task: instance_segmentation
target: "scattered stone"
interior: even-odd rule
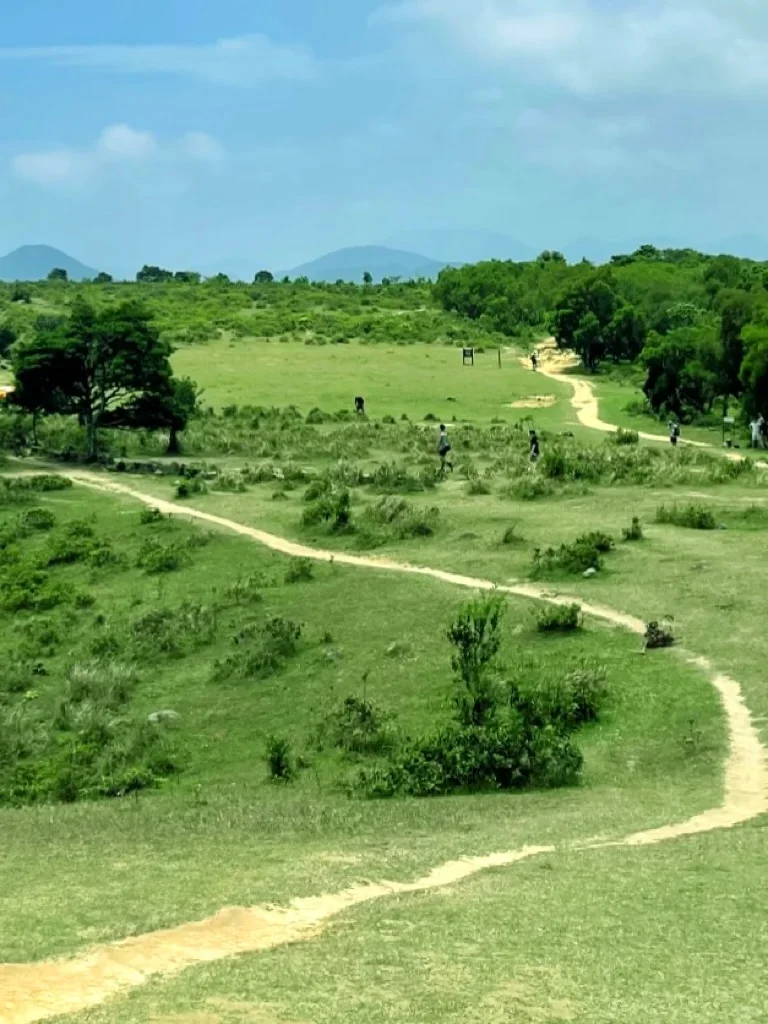
[[[583,574],[583,578],[591,578],[597,575],[597,570],[593,567],[588,568]]]
[[[178,712],[171,710],[163,710],[152,713],[148,716],[148,721],[153,724],[159,724],[165,722],[177,721],[180,720],[181,716]]]
[[[340,662],[343,658],[343,654],[338,648],[330,647],[324,651],[325,658],[329,661],[336,663]]]

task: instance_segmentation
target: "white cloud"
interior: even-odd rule
[[[768,5],[762,0],[611,0],[610,5],[604,0],[402,0],[382,6],[373,18],[376,23],[436,25],[461,47],[483,62],[557,84],[576,94],[589,94],[623,90],[653,93],[685,92],[738,93],[768,89]]]
[[[80,186],[111,168],[168,162],[179,163],[216,163],[224,158],[224,149],[215,139],[203,132],[191,132],[176,140],[162,144],[151,132],[135,130],[124,123],[106,127],[92,146],[80,148],[64,148],[48,151],[18,154],[11,162],[11,167],[16,176],[43,186]]]
[[[271,80],[308,80],[317,76],[318,68],[312,53],[304,47],[278,44],[263,34],[255,34],[198,45],[101,45],[18,48],[0,48],[0,60],[42,61],[58,65],[90,68],[132,74],[168,74],[194,77],[221,85],[247,87]]]

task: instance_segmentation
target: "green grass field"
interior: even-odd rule
[[[52,1019],[104,1024],[154,1021],[199,1024],[378,1021],[679,1024],[764,1021],[768,1007],[762,980],[768,937],[758,893],[765,867],[763,815],[735,827],[638,847],[577,847],[683,821],[721,804],[729,743],[725,713],[706,673],[685,660],[690,651],[736,679],[763,739],[768,718],[762,590],[767,567],[768,482],[757,469],[733,471],[715,454],[624,448],[577,425],[568,384],[533,375],[511,353],[479,355],[474,368],[462,368],[458,350],[440,346],[311,345],[222,341],[180,350],[174,365],[203,384],[208,404],[339,410],[363,393],[371,419],[436,416],[454,424],[455,473],[435,482],[432,435],[407,424],[262,422],[249,436],[258,450],[211,454],[206,487],[179,499],[184,506],[318,548],[441,569],[506,584],[518,580],[650,621],[668,618],[683,650],[641,652],[641,638],[588,617],[582,629],[557,637],[536,631],[541,601],[507,597],[501,656],[504,675],[553,681],[576,666],[602,666],[609,696],[601,718],[576,734],[586,762],[580,786],[558,789],[370,801],[344,788],[362,762],[315,742],[317,730],[347,696],[372,701],[410,735],[449,719],[453,686],[446,629],[472,594],[434,579],[320,561],[291,583],[293,560],[214,524],[142,520],[139,501],[78,486],[0,504],[3,565],[45,566],[41,592],[59,595],[50,607],[3,609],[0,653],[8,669],[0,703],[7,743],[0,746],[0,776],[22,741],[39,767],[22,778],[41,798],[0,808],[0,965],[78,956],[105,943],[206,918],[226,906],[282,905],[370,880],[411,881],[449,860],[545,844],[553,852],[431,891],[390,896],[347,910],[306,941],[198,964],[64,1017],[3,1004],[0,966],[0,1022]],[[87,776],[95,798],[66,803],[49,796],[72,734],[61,713],[84,669],[131,662],[134,680],[116,721],[99,723],[117,736],[107,767],[118,778],[128,741],[154,711],[172,710],[180,717],[161,731],[176,768],[153,786],[119,798],[97,797],[109,772]],[[297,648],[263,678],[240,678],[219,668],[262,623],[276,617],[303,625]],[[535,553],[602,530],[615,540],[597,575],[535,568]],[[304,521],[310,482],[333,472],[349,486],[354,533]],[[271,734],[283,735],[307,765],[289,785],[269,781],[263,752]],[[563,463],[528,472],[524,439],[510,428],[529,414]],[[432,516],[432,534],[408,536],[374,518],[382,498],[407,501],[411,516]],[[102,474],[103,478],[165,501],[177,500],[175,477]],[[690,529],[655,522],[658,507],[676,505],[712,511],[716,529]],[[616,422],[625,387],[597,384],[602,419]],[[30,683],[10,685],[13,666],[41,662],[46,670]],[[508,407],[533,395],[552,395],[555,403],[540,411]],[[17,529],[30,507],[43,509],[48,527]],[[642,521],[643,540],[621,540],[633,516]],[[407,482],[376,476],[378,466],[401,466]],[[90,723],[93,707],[68,709]]]

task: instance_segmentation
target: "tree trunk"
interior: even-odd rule
[[[96,461],[98,454],[97,424],[93,415],[86,416],[87,442],[87,453],[88,461]]]
[[[175,427],[170,427],[169,441],[166,454],[171,455],[177,455],[181,453],[181,448],[178,436],[178,432]]]

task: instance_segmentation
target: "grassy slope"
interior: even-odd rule
[[[349,693],[362,693],[397,711],[402,725],[416,731],[445,713],[451,689],[444,629],[465,596],[437,583],[369,573],[363,585],[356,571],[320,566],[312,583],[285,585],[285,561],[242,539],[217,534],[189,568],[150,582],[137,569],[91,577],[91,571],[75,566],[55,571],[97,595],[97,603],[71,631],[40,685],[37,701],[54,700],[65,664],[84,657],[94,613],[121,624],[155,606],[172,606],[184,597],[208,601],[212,590],[240,575],[266,574],[265,608],[307,623],[301,656],[276,678],[259,682],[211,682],[211,659],[232,649],[227,629],[213,647],[177,661],[158,660],[146,666],[135,703],[140,712],[171,708],[182,714],[178,735],[189,756],[187,772],[158,793],[122,801],[0,812],[4,837],[0,887],[7,895],[0,911],[0,960],[39,957],[204,915],[225,904],[262,902],[339,887],[365,874],[405,877],[447,858],[541,841],[614,834],[682,817],[717,802],[723,737],[716,698],[703,679],[671,655],[638,659],[636,639],[592,624],[580,637],[544,640],[532,631],[534,608],[528,603],[510,600],[504,654],[512,665],[521,657],[542,661],[543,672],[559,672],[583,657],[598,657],[608,668],[612,697],[604,725],[583,733],[587,764],[585,785],[577,791],[384,803],[352,802],[331,787],[340,766],[325,757],[288,792],[266,783],[262,756],[265,734],[279,729],[302,745],[324,712]],[[97,531],[108,533],[120,550],[133,550],[147,531],[168,528],[139,526],[136,507],[75,490],[44,501],[61,518],[95,514]],[[413,652],[402,661],[382,656],[394,639],[409,643]],[[39,849],[54,851],[56,873],[40,871]],[[329,659],[319,637],[330,628],[340,658]],[[685,741],[693,729],[697,736],[693,748]],[[176,525],[177,537],[195,528]]]
[[[546,380],[521,367],[515,354],[503,353],[499,371],[496,351],[476,356],[474,367],[463,367],[459,348],[434,346],[361,345],[311,346],[293,343],[219,342],[180,349],[173,358],[177,373],[190,376],[204,387],[204,401],[218,408],[226,404],[298,406],[305,414],[316,406],[328,412],[352,408],[355,395],[364,395],[368,414],[378,420],[385,415],[401,416],[405,412],[414,422],[431,413],[449,423],[455,418],[484,422],[500,417],[511,423],[533,414],[538,428],[573,428],[577,422],[567,401],[569,386]],[[509,404],[540,394],[554,394],[558,401],[554,408],[542,410],[514,409]]]

